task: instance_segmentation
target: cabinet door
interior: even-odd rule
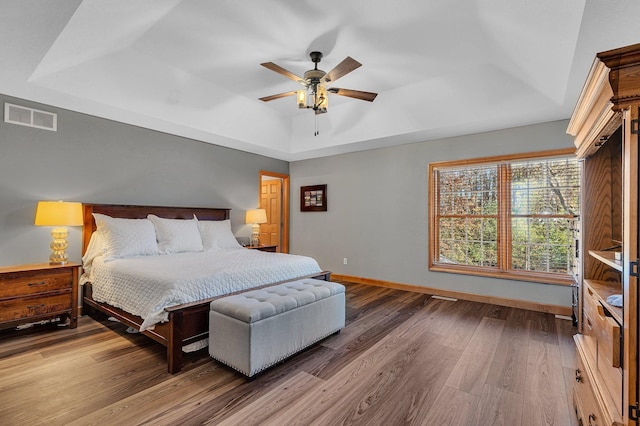
[[[624,131],[623,154],[624,159],[623,170],[624,187],[623,202],[623,215],[624,219],[623,228],[623,271],[622,275],[624,300],[623,338],[624,342],[624,387],[625,405],[632,405],[638,401],[639,387],[637,375],[638,334],[638,278],[630,274],[631,263],[638,260],[638,141],[638,135],[631,132],[632,120],[636,120],[634,125],[637,129],[638,111],[638,106],[633,106],[623,111]],[[627,409],[622,410],[626,413]]]

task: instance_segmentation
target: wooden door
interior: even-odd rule
[[[260,241],[262,245],[277,245],[279,252],[281,247],[281,234],[282,212],[282,183],[281,179],[271,179],[261,181],[261,187],[260,208],[265,209],[267,217],[267,223],[260,226]]]

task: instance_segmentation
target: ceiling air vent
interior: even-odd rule
[[[4,122],[31,127],[53,131],[57,131],[57,114],[26,107],[5,103],[4,114]]]

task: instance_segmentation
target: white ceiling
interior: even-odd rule
[[[596,52],[640,42],[637,26],[640,4],[637,0],[323,0],[247,0],[243,1],[177,0],[0,0],[0,93],[285,160],[296,160],[569,118]],[[313,67],[307,54],[315,49],[325,54],[319,68],[328,71],[349,55],[364,65],[341,79],[334,86],[380,93],[373,103],[330,94],[329,112],[318,117],[319,136],[314,136],[314,112],[297,109],[293,96],[264,103],[258,97],[299,89],[296,83],[258,64],[271,61],[299,75]]]

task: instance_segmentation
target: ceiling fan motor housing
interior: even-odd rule
[[[312,69],[314,70],[309,70],[304,73],[304,78],[307,82],[312,84],[315,83],[315,84],[319,83],[322,78],[326,75],[326,72],[322,70],[316,69]]]
[[[307,84],[307,87],[312,86],[315,90],[315,87],[319,84],[321,79],[326,75],[326,72],[318,69],[318,63],[322,60],[323,54],[318,51],[314,51],[309,54],[312,61],[315,65],[314,69],[306,71],[304,74],[304,78]]]

